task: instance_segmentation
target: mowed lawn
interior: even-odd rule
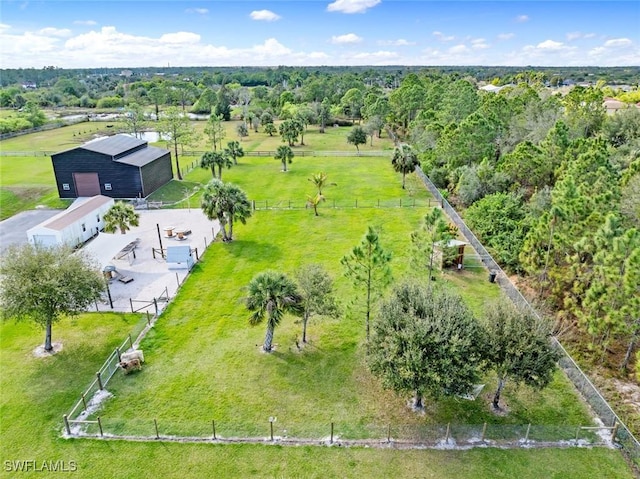
[[[364,326],[362,310],[347,307],[354,292],[342,274],[339,259],[359,242],[368,224],[380,228],[382,245],[393,252],[393,269],[396,280],[409,274],[407,250],[410,231],[418,226],[427,208],[385,208],[333,209],[327,200],[316,218],[310,209],[258,211],[248,224],[235,227],[237,240],[230,244],[214,243],[142,345],[147,361],[143,372],[126,377],[119,375],[107,386],[114,395],[100,412],[107,431],[153,435],[153,419],[158,419],[161,434],[210,434],[210,421],[215,418],[219,435],[245,434],[268,437],[268,417],[276,416],[275,435],[328,437],[330,421],[336,423],[336,437],[385,437],[387,425],[417,428],[423,425],[479,423],[577,425],[589,420],[585,409],[561,374],[541,396],[525,388],[504,393],[511,414],[497,419],[487,409],[492,378],[488,376],[486,393],[475,401],[451,400],[427,404],[425,415],[417,415],[406,408],[406,399],[383,389],[367,370],[364,361]],[[0,323],[0,458],[4,460],[76,461],[82,477],[419,477],[626,478],[633,477],[618,451],[600,448],[526,450],[412,451],[346,448],[140,443],[61,439],[62,415],[73,405],[110,352],[132,330],[140,329],[141,321],[136,315],[88,314],[54,325],[54,341],[62,341],[65,349],[54,357],[38,360],[31,352],[42,340],[42,331],[28,324]],[[308,262],[322,263],[336,279],[336,289],[346,312],[341,318],[314,320],[309,326],[310,345],[298,350],[302,326],[288,316],[275,332],[276,352],[264,355],[260,350],[265,328],[248,326],[248,313],[242,305],[243,288],[255,273],[271,267],[288,273]],[[317,163],[294,160],[291,173],[279,173],[279,163],[269,158],[242,159],[243,166],[225,172],[251,196],[271,192],[274,198],[304,198],[314,190],[306,178],[313,172],[326,170],[338,185],[326,189],[328,199],[349,198],[349,194],[371,191],[394,200],[412,197],[400,188],[400,176],[392,171],[386,159],[310,159]],[[485,299],[498,296],[497,285],[486,282],[486,274],[467,271],[452,279],[465,286],[460,290],[477,312]],[[196,169],[188,179],[194,186],[207,179],[208,172]]]
[[[632,478],[618,450],[584,448],[531,450],[478,449],[466,451],[411,451],[356,448],[288,447],[261,445],[208,445],[156,443],[135,443],[120,441],[69,440],[61,438],[62,426],[61,416],[77,399],[106,357],[128,332],[140,328],[140,319],[136,315],[85,314],[76,320],[64,320],[53,327],[54,341],[63,341],[63,351],[50,358],[35,358],[31,352],[43,339],[43,332],[28,323],[0,322],[0,457],[2,461],[0,477],[51,477],[46,472],[18,473],[9,471],[6,461],[64,461],[77,463],[77,476],[85,478],[158,478],[212,477],[216,478],[261,477],[350,478],[373,477],[532,478],[548,477],[565,478]]]

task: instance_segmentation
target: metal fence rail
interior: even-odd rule
[[[616,438],[622,447],[636,463],[640,466],[640,443],[631,432],[583,371],[579,367],[555,336],[552,340],[554,345],[561,353],[559,365],[604,425],[612,426],[616,423],[620,424]],[[418,175],[444,211],[455,224],[476,251],[482,261],[488,268],[496,273],[496,281],[507,296],[515,303],[530,309],[534,315],[539,315],[535,309],[511,282],[508,277],[464,222],[455,210],[442,195],[438,189],[423,172],[419,166],[416,171]]]

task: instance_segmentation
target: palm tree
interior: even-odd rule
[[[232,164],[231,160],[225,151],[223,152],[211,151],[204,154],[201,160],[200,166],[203,168],[210,168],[212,172],[214,178],[216,177],[215,172],[215,168],[218,167],[218,179],[222,180],[222,168],[224,167],[231,168]]]
[[[312,175],[313,176],[307,180],[311,181],[315,185],[318,190],[318,195],[322,195],[322,187],[331,185],[335,187],[336,183],[327,183],[328,175],[324,172],[320,172]]]
[[[315,216],[319,216],[318,209],[319,204],[323,201],[325,201],[325,197],[320,194],[318,194],[314,196],[307,196],[307,206],[309,207],[313,207],[315,214]]]
[[[133,205],[123,202],[116,202],[105,214],[103,219],[105,223],[104,231],[108,233],[114,233],[118,228],[122,234],[125,234],[133,226],[139,226],[139,214],[135,212]]]
[[[226,205],[228,201],[224,187],[224,183],[220,180],[215,178],[205,186],[202,197],[201,206],[204,213],[209,220],[218,220],[220,224],[224,243],[228,241],[228,237],[226,228],[227,222],[227,218],[225,214]]]
[[[218,179],[213,179],[205,187],[202,198],[202,209],[209,220],[218,220],[220,223],[224,242],[232,241],[233,237],[233,223],[237,220],[245,224],[247,218],[251,217],[251,205],[247,198],[245,192],[235,185],[230,183],[224,183]],[[227,225],[230,227],[227,233]]]
[[[208,151],[210,152],[205,152],[201,158],[200,165],[201,168],[209,168],[211,171],[213,178],[216,178],[215,169],[216,165],[214,161],[214,152]]]
[[[303,313],[302,298],[298,291],[295,283],[284,274],[276,271],[266,271],[255,275],[248,285],[248,292],[245,302],[247,309],[252,312],[249,321],[251,325],[255,325],[267,318],[267,329],[262,351],[271,352],[274,329],[279,324],[285,313],[291,313],[298,316]]]
[[[411,173],[415,171],[416,167],[420,165],[420,163],[414,150],[408,144],[403,144],[395,148],[392,160],[392,164],[395,171],[402,173],[402,188],[405,189],[405,178],[407,173]]]
[[[277,149],[274,157],[276,160],[280,160],[283,166],[283,171],[286,172],[287,170],[287,163],[292,163],[292,159],[295,155],[290,147],[286,145],[280,145]]]
[[[233,241],[233,229],[234,221],[237,220],[246,225],[246,219],[251,216],[252,212],[250,203],[245,192],[236,185],[228,182],[225,186],[228,199],[228,203],[226,213],[228,221],[229,227],[228,241]]]
[[[243,149],[238,141],[231,141],[227,143],[227,147],[225,150],[226,156],[233,158],[233,164],[237,166],[237,158],[243,157],[245,153]]]

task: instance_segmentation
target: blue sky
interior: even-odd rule
[[[397,65],[621,66],[640,65],[640,1],[467,1],[389,0],[209,1],[45,0],[0,0],[0,67],[7,68],[55,66],[65,68],[171,66]]]

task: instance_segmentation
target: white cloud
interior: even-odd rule
[[[633,41],[627,38],[608,39],[600,46],[591,49],[588,53],[589,59],[599,65],[610,66],[617,65],[635,65],[640,63],[640,48],[635,45]]]
[[[479,39],[475,39],[471,40],[471,46],[472,48],[477,50],[481,49],[485,49],[489,48],[489,46],[484,38],[477,38]]]
[[[515,20],[518,23],[523,23],[529,21],[529,19],[530,19],[528,15],[520,15],[516,17]]]
[[[331,43],[336,44],[353,44],[361,42],[362,38],[353,33],[346,34],[337,36],[332,36]]]
[[[574,31],[576,32],[570,32],[566,34],[567,41],[571,41],[579,39],[585,39],[592,38],[596,36],[594,33],[583,33],[579,31]]]
[[[191,14],[196,14],[205,15],[209,13],[209,10],[206,8],[189,8],[185,10],[185,12]]]
[[[497,38],[503,41],[511,39],[515,37],[515,34],[513,33],[500,33],[502,34],[498,34]]]
[[[197,44],[200,40],[200,35],[190,32],[176,32],[174,33],[163,34],[159,39],[160,43],[173,44]]]
[[[449,48],[448,52],[451,54],[456,55],[463,54],[469,52],[469,49],[463,44],[459,44]]]
[[[378,51],[376,52],[361,52],[354,55],[353,54],[353,58],[360,59],[374,60],[376,61],[392,59],[398,57],[398,54],[396,52],[388,51]]]
[[[432,32],[433,37],[434,35],[439,41],[444,42],[449,42],[454,40],[456,38],[453,36],[448,36],[439,31],[436,31]]]
[[[93,20],[77,20],[73,22],[73,23],[77,25],[83,25],[90,26],[97,25],[97,22]]]
[[[48,27],[42,29],[37,32],[40,35],[46,36],[61,37],[68,37],[72,34],[71,30],[67,29],[59,29],[52,27]]]
[[[266,21],[270,22],[279,20],[282,17],[269,10],[258,10],[250,12],[250,16],[253,20],[262,21]]]
[[[551,40],[546,40],[546,41],[539,43],[536,47],[537,49],[551,51],[557,51],[561,50],[565,47],[563,43],[562,42],[558,42]]]
[[[348,14],[359,13],[363,13],[367,10],[379,4],[382,0],[337,0],[327,6],[327,11],[332,12],[339,12]]]
[[[416,42],[411,42],[401,38],[402,39],[392,40],[381,40],[377,42],[379,45],[386,46],[411,46],[416,44]]]
[[[620,38],[616,39],[612,39],[608,40],[604,43],[604,47],[608,48],[609,47],[624,47],[632,45],[633,42],[630,39],[626,38]]]

